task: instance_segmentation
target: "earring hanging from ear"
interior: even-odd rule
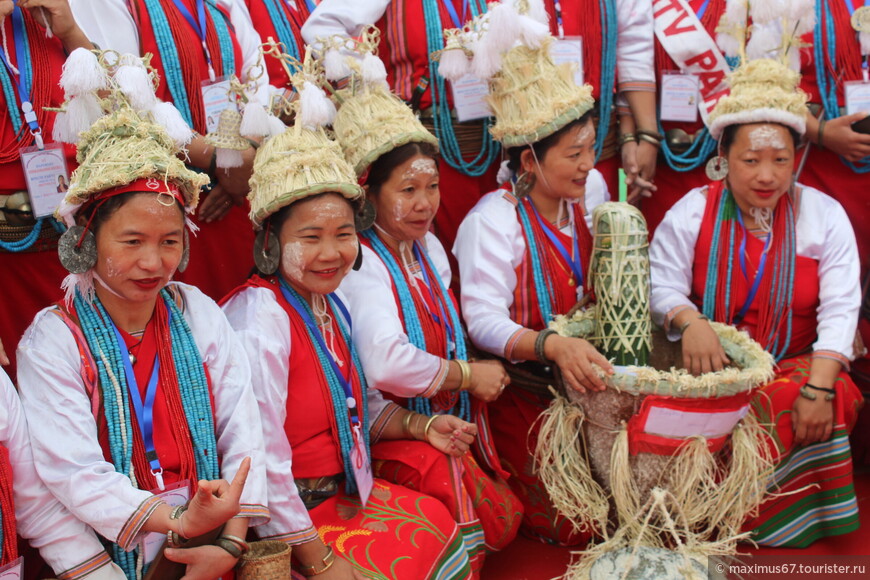
[[[705,171],[708,178],[713,181],[721,181],[728,175],[729,167],[727,159],[721,155],[717,155],[709,160],[706,165]]]
[[[377,216],[377,210],[373,203],[367,198],[366,198],[360,208],[355,215],[355,227],[357,232],[362,232],[373,226]]]
[[[535,184],[535,175],[530,171],[525,171],[517,177],[517,179],[514,185],[514,193],[517,198],[521,198],[527,196],[533,188]]]
[[[266,275],[274,274],[278,270],[278,266],[280,261],[280,251],[279,242],[276,235],[270,231],[268,222],[266,226],[256,234],[254,242],[254,261],[256,266],[260,272]]]
[[[97,261],[97,250],[95,237],[92,231],[81,225],[76,225],[69,228],[63,233],[58,242],[58,255],[61,263],[66,270],[73,274],[82,274],[93,268]]]
[[[352,267],[353,271],[359,271],[361,268],[363,260],[363,251],[361,243],[358,238],[358,251],[357,256]]]
[[[185,227],[183,235],[183,250],[180,262],[179,263],[177,269],[178,272],[183,273],[187,268],[189,264],[190,258],[190,249],[189,234],[187,229]]]

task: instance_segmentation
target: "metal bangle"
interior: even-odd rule
[[[431,416],[428,420],[424,428],[423,435],[423,440],[429,441],[428,437],[428,433],[431,426],[434,422],[440,415],[435,414]]]
[[[535,353],[538,361],[548,366],[552,361],[546,358],[545,351],[544,352],[545,343],[548,337],[556,333],[556,331],[549,329],[544,329],[538,333],[535,342]]]
[[[659,142],[664,139],[664,136],[656,131],[652,131],[643,129],[637,129],[636,132],[640,138],[645,135],[654,139]]]
[[[402,420],[402,428],[403,434],[406,439],[413,439],[412,434],[410,428],[410,422],[414,413],[408,410]]]
[[[470,365],[467,361],[455,359],[455,361],[459,366],[461,373],[461,380],[458,391],[464,391],[469,389],[471,385],[471,381],[472,373]]]
[[[637,142],[637,137],[634,133],[628,132],[629,133],[624,133],[619,136],[619,145],[622,146],[630,142]]]
[[[638,136],[639,141],[645,141],[653,145],[658,148],[661,144],[660,139],[655,138],[651,135],[644,133],[639,133]]]
[[[335,560],[335,555],[331,546],[327,545],[327,554],[322,558],[321,562],[323,566],[321,569],[317,569],[316,565],[300,566],[300,571],[304,576],[309,577],[315,576],[326,572],[333,564]]]
[[[216,540],[215,543],[216,546],[221,548],[230,554],[234,558],[237,560],[240,559],[244,552],[236,543],[225,538],[221,537]]]
[[[801,388],[811,389],[816,391],[825,392],[825,401],[830,401],[834,399],[836,393],[835,389],[831,388],[825,388],[816,386],[809,383],[807,383]],[[811,400],[815,400],[815,396],[814,398]],[[814,395],[816,393],[811,393]]]

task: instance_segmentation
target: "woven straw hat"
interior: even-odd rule
[[[493,138],[506,147],[532,144],[554,133],[592,109],[594,102],[591,85],[579,86],[575,83],[573,65],[566,63],[557,66],[551,55],[551,47],[554,40],[547,24],[547,14],[540,0],[504,0],[467,24],[464,29],[445,30],[445,49],[431,56],[439,60],[439,71],[448,80],[457,81],[468,73],[489,82],[488,101],[496,121],[490,130]]]
[[[718,140],[729,125],[768,122],[782,124],[801,134],[805,133],[808,95],[799,88],[800,49],[804,46],[800,37],[814,28],[815,16],[812,0],[784,0],[777,5],[763,0],[748,3],[744,0],[728,0],[725,11],[717,28],[717,41],[727,56],[740,59],[740,64],[729,76],[730,94],[720,99],[709,117],[711,135]]]
[[[228,107],[221,111],[218,121],[217,130],[205,136],[205,140],[207,144],[216,148],[243,151],[250,147],[250,142],[240,135],[240,131],[242,123],[242,115],[234,106]]]
[[[353,170],[343,156],[340,146],[328,136],[324,129],[318,128],[313,130],[298,125],[266,141],[259,149],[254,160],[253,175],[250,181],[251,192],[248,197],[251,205],[250,217],[256,227],[260,227],[268,217],[282,208],[306,197],[328,192],[336,192],[351,200],[363,199],[364,191],[358,184]]]

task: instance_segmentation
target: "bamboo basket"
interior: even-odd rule
[[[250,549],[240,560],[236,568],[236,574],[237,580],[289,580],[291,576],[291,546],[281,541],[267,540],[250,543]]]

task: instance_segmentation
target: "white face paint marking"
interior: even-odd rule
[[[749,133],[749,137],[752,150],[759,150],[769,148],[777,150],[786,148],[786,144],[783,138],[782,133],[775,128],[769,125],[764,125],[752,128]]]
[[[435,162],[433,159],[426,157],[420,157],[411,162],[411,163],[407,170],[403,173],[402,178],[405,179],[411,179],[422,174],[429,175],[433,175],[437,173],[437,167]]]
[[[116,267],[111,256],[106,259],[106,273],[109,278],[116,278],[120,274],[120,270]]]
[[[393,215],[394,221],[399,222],[403,221],[411,212],[413,208],[405,209],[405,200],[399,198],[393,208]]]
[[[298,282],[302,281],[303,271],[303,254],[304,250],[301,242],[296,241],[292,241],[285,244],[281,254],[282,268],[293,281]]]
[[[333,219],[341,219],[345,214],[347,206],[347,203],[339,199],[329,197],[331,198],[324,199],[317,207],[313,213],[316,221],[329,221]]]
[[[592,123],[585,123],[576,134],[574,142],[577,145],[583,144],[591,139],[592,135],[594,131]]]

